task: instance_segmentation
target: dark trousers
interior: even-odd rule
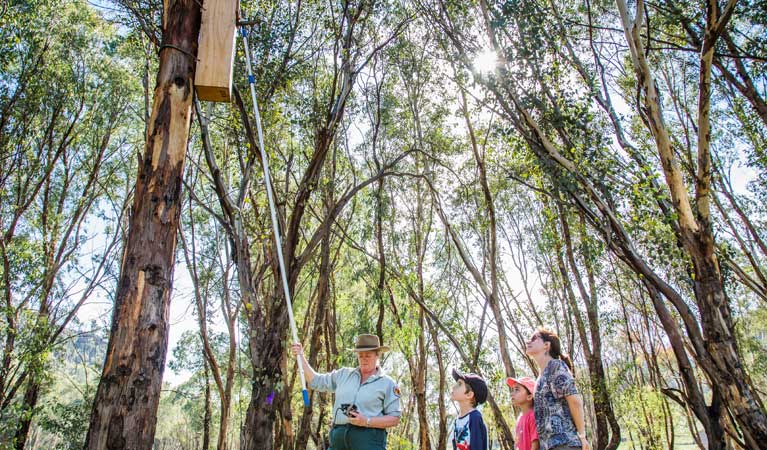
[[[386,450],[387,432],[383,429],[359,427],[351,425],[335,425],[330,432],[330,450]]]

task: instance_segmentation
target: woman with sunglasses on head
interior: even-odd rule
[[[572,362],[568,356],[562,353],[560,340],[556,333],[539,327],[526,344],[526,353],[535,360],[541,372],[535,386],[534,405],[535,420],[539,438],[540,450],[564,450],[577,449],[590,450],[591,448],[586,438],[583,402],[575,384]]]

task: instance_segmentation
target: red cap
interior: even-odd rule
[[[536,382],[533,378],[529,377],[523,377],[519,378],[506,378],[506,382],[510,388],[517,384],[524,386],[531,394],[535,394],[535,388]]]

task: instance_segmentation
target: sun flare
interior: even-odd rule
[[[478,54],[476,56],[473,61],[473,66],[474,70],[482,74],[485,74],[493,72],[496,70],[498,63],[498,58],[496,53],[492,50],[484,50]]]

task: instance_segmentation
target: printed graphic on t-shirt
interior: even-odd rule
[[[453,443],[454,450],[486,450],[487,446],[487,432],[480,411],[474,410],[462,417],[457,417],[454,424]]]
[[[470,450],[470,437],[471,437],[469,424],[471,414],[464,415],[466,416],[456,418],[454,426],[454,445],[457,450]]]

